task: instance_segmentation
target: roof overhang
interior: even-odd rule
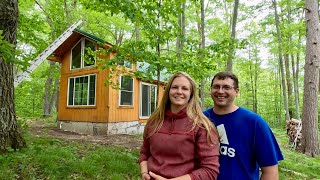
[[[80,30],[76,28],[73,32],[71,36],[66,39],[48,58],[46,59],[57,62],[62,63],[63,57],[63,56],[67,51],[71,50],[74,45],[83,37],[85,37],[89,39],[98,43],[103,44],[98,46],[108,49],[106,48],[111,48],[113,45],[95,36]]]

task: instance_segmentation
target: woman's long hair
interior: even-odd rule
[[[189,119],[193,120],[193,125],[190,131],[192,131],[197,125],[201,128],[205,128],[207,132],[207,141],[213,144],[214,142],[211,131],[213,131],[217,134],[216,128],[213,124],[207,117],[203,115],[202,110],[200,106],[200,100],[198,96],[196,87],[197,87],[195,82],[191,76],[184,72],[178,72],[172,75],[167,84],[163,95],[160,103],[156,109],[149,118],[144,130],[144,137],[149,138],[153,135],[159,131],[163,124],[166,109],[170,107],[169,93],[173,80],[178,77],[184,77],[188,79],[190,83],[191,87],[190,92],[191,90],[190,98],[187,107],[187,115]]]

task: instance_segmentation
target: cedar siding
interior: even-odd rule
[[[124,122],[137,121],[140,123],[145,123],[147,118],[139,119],[140,115],[140,94],[141,80],[139,79],[133,78],[133,106],[119,106],[119,90],[111,88],[111,85],[105,85],[105,80],[109,75],[109,70],[99,70],[93,66],[76,69],[71,69],[71,50],[84,35],[79,34],[79,32],[74,32],[75,34],[68,39],[68,46],[65,42],[62,49],[58,48],[55,59],[61,63],[61,67],[60,90],[59,95],[58,116],[58,120],[62,122],[70,122],[72,121],[77,122],[100,123],[109,123]],[[95,74],[95,105],[90,105],[68,106],[68,88],[69,78],[82,77],[82,76]],[[161,83],[159,97],[161,97],[163,93],[163,83]],[[112,53],[106,60],[114,55]],[[105,46],[110,48],[110,43]],[[116,77],[116,80],[119,81],[120,77]],[[135,65],[132,70],[136,70]]]

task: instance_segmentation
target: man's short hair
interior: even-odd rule
[[[219,72],[216,74],[214,76],[211,82],[211,87],[212,87],[214,79],[224,80],[225,79],[229,78],[233,80],[234,82],[234,88],[236,89],[240,88],[239,87],[238,88],[239,84],[237,76],[231,72],[227,71],[223,71],[225,72]]]

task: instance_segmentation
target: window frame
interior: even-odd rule
[[[139,118],[141,119],[145,119],[150,117],[150,115],[154,112],[151,112],[151,99],[152,95],[151,94],[152,92],[151,87],[154,87],[155,89],[154,100],[155,104],[154,111],[157,107],[157,100],[158,102],[157,96],[158,92],[157,91],[157,85],[149,83],[144,82],[140,82],[140,88],[139,105]],[[149,86],[149,95],[148,99],[149,97],[148,108],[148,113],[149,115],[147,116],[143,116],[142,113],[142,87],[143,85],[148,86]]]
[[[85,54],[85,42],[86,40],[91,42],[95,43],[95,47],[94,51],[98,50],[97,49],[97,43],[94,41],[88,38],[84,37],[83,37],[71,48],[70,55],[70,70],[77,70],[85,68],[89,68],[90,67],[95,66],[96,62],[95,58],[94,61],[93,65],[88,66],[84,66],[85,63],[83,58]],[[72,68],[73,56],[73,52],[72,54],[73,49],[80,43],[81,43],[80,62],[80,67],[78,68]]]
[[[118,106],[121,107],[133,107],[134,105],[134,78],[127,75],[120,75],[119,78],[119,83],[118,98]],[[130,105],[121,105],[121,91],[130,92],[130,91],[120,89],[122,88],[121,79],[123,77],[130,77],[132,80],[132,101],[131,99],[132,104]]]
[[[97,74],[86,74],[88,75],[84,75],[68,77],[68,81],[67,98],[67,107],[82,107],[86,106],[88,107],[92,107],[96,106],[97,94]],[[85,105],[75,105],[75,90],[76,82],[75,84],[76,78],[80,78],[82,77],[87,77],[88,79],[87,99],[87,104]],[[95,76],[94,87],[94,103],[93,105],[89,105],[90,93],[90,78],[91,76]],[[71,79],[74,79],[73,88],[73,96],[72,103],[70,106],[69,102],[70,88],[70,83]]]

